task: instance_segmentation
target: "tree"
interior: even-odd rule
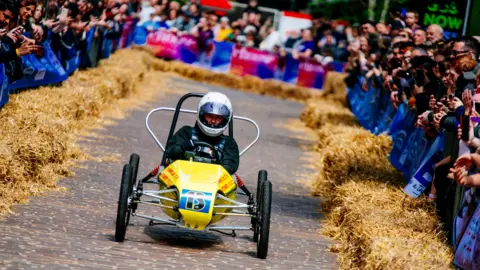
[[[396,6],[405,8],[419,10],[422,1],[417,0],[311,0],[308,6],[313,16],[316,17],[320,16],[332,19],[341,19],[349,21],[351,23],[359,23],[368,19],[375,21],[379,21],[388,22],[388,12],[391,7]]]

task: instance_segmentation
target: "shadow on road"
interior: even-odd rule
[[[181,247],[198,249],[202,249],[209,248],[214,246],[223,244],[223,241],[220,236],[213,233],[205,232],[198,232],[180,228],[164,226],[146,226],[143,232],[154,240],[160,243],[177,247]]]

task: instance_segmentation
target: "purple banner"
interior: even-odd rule
[[[195,37],[188,35],[184,35],[179,38],[178,43],[178,54],[183,62],[190,64],[196,62],[199,54],[199,51]]]
[[[323,81],[327,71],[322,64],[313,59],[308,59],[302,58],[300,62],[298,70],[298,74],[297,85],[305,87],[316,88],[321,89],[323,86]]]
[[[274,55],[267,52],[251,48],[235,46],[233,48],[231,59],[230,71],[235,74],[242,76],[249,75],[255,75],[263,79],[273,78],[278,64],[278,57]]]
[[[157,31],[149,33],[147,37],[147,43],[152,49],[156,57],[159,57],[169,59],[178,59],[179,57],[177,46],[179,39],[176,34],[175,34],[163,29]]]

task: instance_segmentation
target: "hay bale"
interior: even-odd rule
[[[349,105],[347,99],[346,93],[347,95],[346,86],[344,80],[347,75],[346,73],[340,73],[332,71],[329,71],[325,77],[323,89],[323,96],[328,98],[328,99],[337,101],[345,106]]]
[[[146,52],[127,50],[121,50],[116,53],[108,60],[101,61],[98,68],[77,72],[59,87],[41,87],[33,91],[26,91],[10,96],[10,101],[0,110],[0,190],[0,216],[9,211],[12,204],[27,202],[28,197],[56,187],[56,182],[60,177],[71,175],[70,169],[73,164],[72,160],[82,160],[89,157],[75,145],[76,134],[100,126],[99,118],[111,110],[125,111],[156,95],[158,88],[166,91],[168,80],[160,76],[155,71],[149,72],[150,64],[147,60],[153,58]],[[144,75],[152,72],[157,74],[153,76]],[[141,91],[142,95],[136,95]],[[148,81],[144,82],[145,77]]]
[[[452,252],[446,244],[446,238],[437,219],[434,214],[434,209],[426,199],[413,199],[401,193],[398,189],[388,185],[379,185],[377,181],[349,181],[336,189],[337,194],[335,202],[337,206],[329,213],[328,224],[324,232],[342,242],[340,247],[342,268],[347,269],[412,269],[448,269],[453,259]]]
[[[315,98],[309,100],[306,105],[299,118],[309,127],[315,129],[320,129],[324,125],[329,123],[333,123],[339,125],[358,126],[358,122],[350,110],[342,106],[339,102],[330,100],[326,98]]]

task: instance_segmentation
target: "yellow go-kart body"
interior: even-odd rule
[[[232,208],[218,208],[214,209],[214,205],[228,205],[233,204],[224,199],[217,198],[217,192],[231,200],[236,200],[236,183],[230,174],[220,165],[209,164],[190,161],[179,160],[174,162],[164,169],[159,175],[159,186],[160,190],[176,188],[178,192],[173,192],[167,193],[163,196],[176,201],[160,200],[163,205],[170,206],[174,208],[178,208],[178,211],[165,208],[164,212],[172,218],[180,220],[180,224],[187,228],[197,230],[204,230],[211,224],[215,223],[223,219],[226,215],[217,215],[214,213],[222,213],[231,212]]]

